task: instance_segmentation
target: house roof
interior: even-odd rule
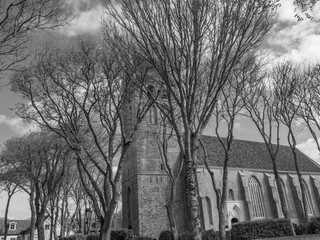
[[[30,219],[23,220],[9,219],[8,220],[9,225],[10,223],[15,222],[16,224],[16,229],[14,230],[8,230],[8,236],[11,235],[17,235],[21,233],[21,232],[26,230],[30,225]],[[0,220],[0,235],[3,235],[4,233],[5,227],[4,223],[4,219],[2,217]]]
[[[254,169],[273,170],[271,159],[265,144],[266,143],[234,139],[232,143],[232,151],[230,160],[228,166],[231,167],[245,169]],[[206,149],[209,166],[223,166],[224,158],[224,151],[217,137],[207,136],[202,136],[201,139]],[[295,171],[295,167],[292,152],[289,146],[280,145],[277,157],[277,166],[278,170],[287,171]],[[304,154],[298,150],[297,152],[298,164],[301,172],[311,172],[320,173],[320,166]],[[199,160],[198,164],[204,164],[204,150],[198,151]]]

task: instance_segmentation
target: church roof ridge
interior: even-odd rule
[[[259,142],[247,140],[234,139],[232,145],[232,151],[230,160],[228,165],[229,167],[245,169],[258,169],[273,170],[272,163],[269,154],[264,142]],[[224,161],[224,154],[223,149],[217,137],[213,136],[203,135],[201,139],[207,151],[209,165],[214,166],[222,166]],[[283,145],[279,145],[279,151],[277,157],[277,164],[278,170],[285,171],[295,171],[295,166],[290,146]],[[301,172],[311,172],[320,173],[320,165],[307,156],[299,150],[297,149],[298,162]],[[198,155],[199,159],[197,164],[203,164],[204,152],[200,149]]]

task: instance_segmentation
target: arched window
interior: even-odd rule
[[[209,219],[209,224],[212,225],[213,225],[213,218],[212,209],[211,202],[209,197],[206,197],[207,210]]]
[[[261,187],[258,181],[255,177],[251,177],[251,178],[249,181],[249,191],[252,208],[252,213],[254,218],[265,218],[265,211],[263,202],[263,198],[262,194]]]
[[[232,201],[234,201],[234,194],[233,189],[229,189],[229,199]]]
[[[149,113],[150,121],[150,123],[153,124],[157,124],[158,122],[158,113],[157,109],[158,110],[156,106],[155,105],[151,107],[149,111],[150,115]]]
[[[309,190],[307,185],[304,180],[303,182],[302,180],[302,185],[304,189],[306,196],[307,205],[308,213],[309,215],[313,215],[314,214],[312,202]]]

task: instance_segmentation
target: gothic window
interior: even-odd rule
[[[249,192],[252,209],[253,213],[252,211],[253,218],[265,218],[265,211],[263,202],[263,198],[262,194],[261,187],[258,181],[255,177],[251,177],[251,178],[249,181]]]
[[[233,189],[229,189],[229,199],[232,201],[234,201],[234,194]]]
[[[306,183],[304,182],[306,181],[302,181],[302,185],[305,191],[307,204],[308,213],[309,215],[313,215],[314,213],[313,209],[312,202],[309,190],[308,191],[308,187]]]
[[[206,197],[207,210],[209,219],[209,224],[212,225],[213,225],[213,218],[212,209],[211,202],[209,197]]]
[[[152,124],[156,124],[158,123],[157,108],[155,105],[151,107],[149,111],[150,115],[149,114],[150,118],[150,123]]]

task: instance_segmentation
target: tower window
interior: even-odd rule
[[[160,166],[161,170],[164,170],[164,166],[161,162]]]
[[[213,225],[213,217],[212,210],[211,201],[209,197],[206,197],[207,210],[208,214],[209,222],[210,225]]]
[[[263,202],[263,198],[262,194],[261,187],[258,181],[255,177],[251,177],[251,178],[249,181],[249,191],[252,208],[252,213],[254,218],[265,218],[265,211]]]
[[[150,115],[149,114],[150,118],[150,123],[152,124],[156,124],[158,123],[158,119],[157,112],[158,114],[157,109],[157,108],[155,105],[151,107],[149,111]]]
[[[234,201],[234,194],[233,189],[229,189],[229,199],[232,201]]]

